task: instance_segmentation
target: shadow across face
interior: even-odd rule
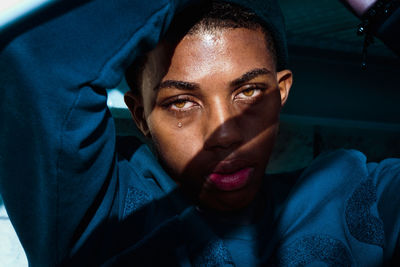
[[[136,123],[143,133],[152,139],[161,162],[169,174],[180,186],[188,197],[200,206],[220,211],[234,211],[245,207],[253,200],[259,191],[278,128],[280,110],[287,98],[293,77],[288,69],[276,73],[274,60],[267,47],[264,33],[260,30],[236,28],[201,32],[184,36],[172,50],[170,45],[161,44],[150,54],[143,74],[146,78],[142,82],[143,91],[140,96],[128,93],[125,99]]]

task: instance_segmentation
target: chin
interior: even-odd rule
[[[238,212],[244,209],[252,203],[256,196],[259,190],[259,187],[255,188],[245,188],[248,190],[241,190],[230,192],[202,192],[199,198],[199,204],[202,208],[215,211],[222,212],[231,213]]]

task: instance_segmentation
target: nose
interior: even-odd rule
[[[206,124],[206,132],[204,146],[205,150],[224,149],[231,149],[237,147],[243,140],[243,133],[241,128],[239,124],[239,118],[237,114],[235,114],[234,108],[227,104],[222,104],[222,101],[216,101],[216,103],[210,107]]]

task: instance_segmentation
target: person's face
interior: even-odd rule
[[[126,101],[137,124],[144,134],[152,138],[163,164],[173,179],[202,206],[221,211],[231,211],[245,207],[254,199],[260,187],[277,132],[280,110],[287,98],[292,81],[292,76],[289,70],[276,72],[273,60],[266,46],[264,35],[261,31],[239,28],[237,29],[223,29],[213,33],[203,32],[185,36],[170,54],[166,45],[160,45],[151,53],[144,73],[142,98],[127,93]]]

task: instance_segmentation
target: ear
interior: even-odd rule
[[[135,122],[138,129],[142,132],[144,136],[148,137],[150,136],[150,132],[145,118],[143,101],[141,95],[137,95],[130,91],[127,91],[124,96],[124,100],[130,111],[132,117]]]
[[[277,74],[277,78],[280,92],[281,98],[281,106],[283,107],[286,102],[293,82],[293,78],[292,73],[290,70],[286,69],[285,70],[279,71]]]

